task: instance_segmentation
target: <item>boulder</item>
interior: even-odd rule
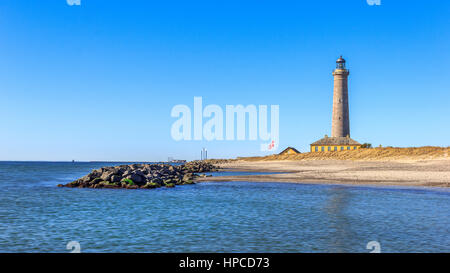
[[[94,179],[89,183],[93,184],[97,184],[103,181],[104,180],[100,178],[96,178]]]
[[[110,180],[112,181],[110,182],[120,182],[121,180],[121,176],[117,175],[112,175]]]
[[[192,173],[188,173],[184,175],[182,179],[183,181],[187,181],[192,180],[193,176]]]
[[[216,171],[218,169],[209,162],[201,161],[193,161],[183,165],[175,166],[167,164],[141,164],[123,165],[112,167],[105,167],[95,170],[79,179],[64,185],[59,184],[58,187],[101,188],[117,188],[138,189],[136,188],[148,189],[162,186],[173,187],[176,185],[190,184],[194,184],[194,178],[198,176],[197,173]],[[123,179],[130,179],[128,182]]]
[[[103,173],[100,177],[102,180],[106,181],[110,181],[111,177],[113,176],[113,172],[111,171],[107,171]]]
[[[140,170],[135,170],[131,173],[141,176],[145,176],[145,174]]]
[[[82,180],[84,182],[88,182],[92,180],[92,175],[89,174],[79,179]]]
[[[143,182],[143,178],[139,175],[132,173],[134,174],[129,175],[129,177],[128,178],[132,180],[133,180],[133,182],[137,183],[141,183]]]

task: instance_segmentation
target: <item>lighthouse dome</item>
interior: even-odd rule
[[[341,56],[337,59],[336,63],[345,63],[345,59]]]

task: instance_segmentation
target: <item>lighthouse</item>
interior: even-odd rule
[[[333,102],[332,121],[332,128],[331,137],[345,137],[350,136],[349,114],[348,91],[348,79],[349,71],[346,67],[346,61],[340,56],[336,62],[336,68],[332,74],[334,78]]]
[[[334,69],[332,74],[334,78],[333,98],[332,123],[331,138],[327,135],[323,138],[311,144],[311,152],[326,152],[350,150],[356,150],[362,145],[358,142],[350,138],[349,106],[348,97],[348,81],[349,71],[346,67],[346,61],[341,55],[336,62],[336,68]]]

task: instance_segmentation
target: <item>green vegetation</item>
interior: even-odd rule
[[[365,143],[361,145],[361,148],[372,148],[372,144],[369,143]]]
[[[96,178],[92,180],[91,183],[92,184],[97,184],[103,181],[101,178]]]
[[[175,184],[173,183],[165,183],[165,187],[170,188],[176,187],[175,186]]]
[[[130,185],[135,185],[134,181],[132,179],[126,178],[128,179],[122,179],[121,182],[124,182]]]
[[[119,184],[116,182],[103,181],[101,182],[100,183],[100,184],[107,185],[117,186]]]
[[[145,188],[159,188],[161,185],[157,183],[153,182],[149,182],[145,184],[144,187]]]

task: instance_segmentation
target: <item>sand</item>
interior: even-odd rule
[[[391,186],[389,185],[404,186],[449,187],[450,187],[450,159],[446,159],[418,160],[361,161],[353,160],[285,160],[255,161],[239,160],[218,164],[225,171],[236,171],[255,172],[255,175],[213,177],[199,178],[198,181],[238,181],[261,182],[274,182],[334,184]],[[258,175],[257,172],[282,172],[284,173]]]

